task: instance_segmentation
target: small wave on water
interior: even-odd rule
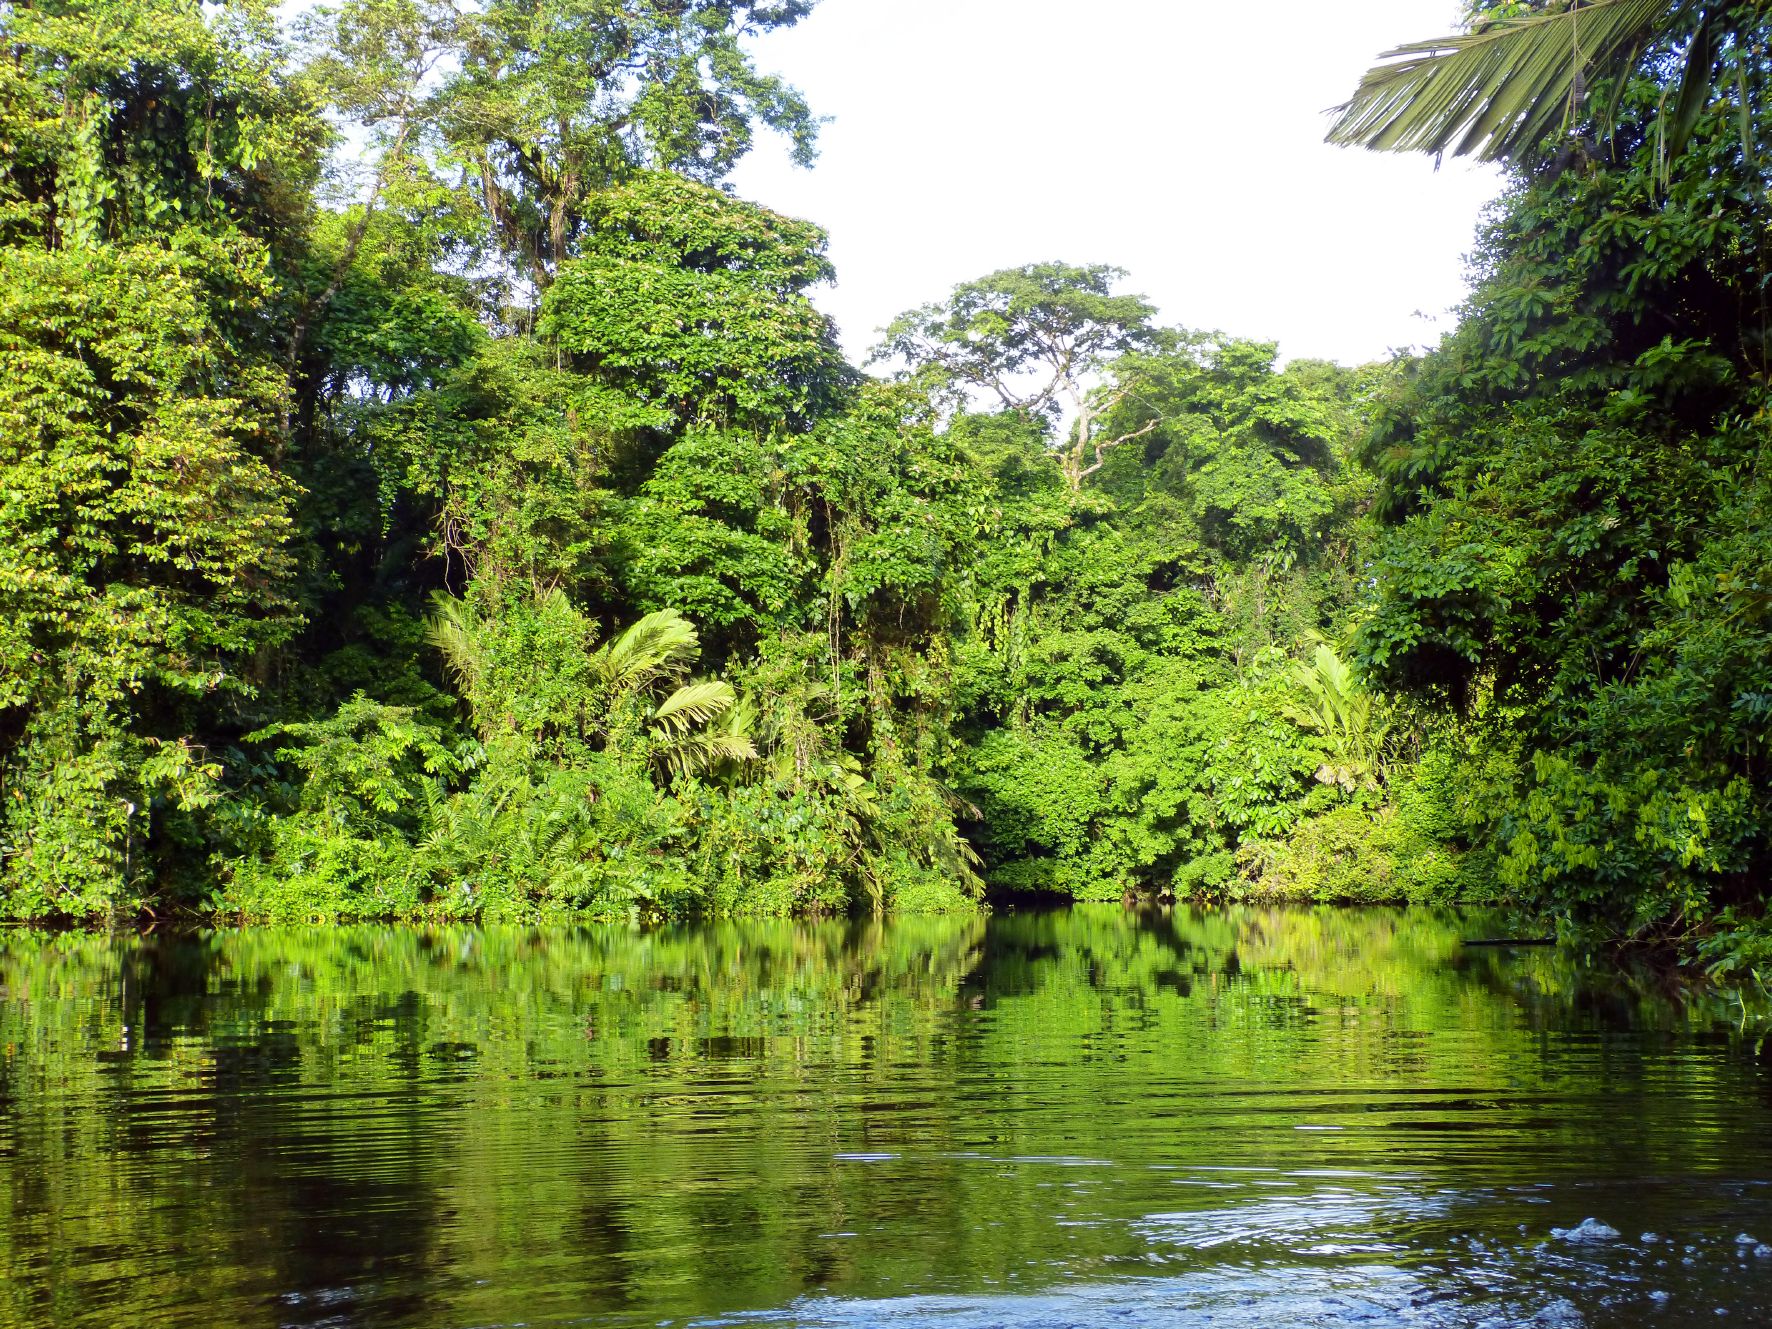
[[[1445,1232],[1438,1244],[1380,1237],[1398,1222],[1446,1223],[1458,1207],[1443,1196],[1363,1196],[1329,1193],[1208,1212],[1151,1215],[1141,1226],[1153,1242],[1147,1263],[1194,1266],[1178,1274],[1059,1284],[1045,1290],[861,1299],[809,1296],[779,1308],[685,1321],[691,1329],[788,1324],[800,1329],[846,1329],[850,1326],[934,1325],[949,1329],[1108,1329],[1129,1324],[1242,1327],[1412,1326],[1423,1329],[1622,1329],[1635,1326],[1772,1325],[1772,1246],[1749,1233],[1625,1234],[1592,1216],[1569,1228],[1515,1229],[1505,1237],[1462,1231]]]
[[[692,1322],[701,1327],[790,1323],[798,1329],[847,1329],[851,1326],[935,1325],[948,1329],[1104,1329],[1134,1325],[1264,1326],[1309,1326],[1332,1329],[1343,1326],[1406,1325],[1450,1329],[1570,1329],[1588,1323],[1569,1301],[1551,1296],[1535,1307],[1499,1299],[1486,1308],[1446,1301],[1411,1273],[1386,1266],[1370,1266],[1334,1273],[1308,1269],[1288,1271],[1226,1269],[1194,1277],[1072,1286],[1037,1295],[922,1297],[867,1301],[806,1300],[777,1311]]]

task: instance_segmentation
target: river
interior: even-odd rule
[[[0,934],[0,1325],[487,1326],[1457,1326],[1772,1325],[1772,1063],[1728,1011],[1549,949],[1465,948],[1484,920],[1441,910],[1236,909],[1147,912],[1083,907],[1061,912],[666,928],[318,928],[145,935]]]

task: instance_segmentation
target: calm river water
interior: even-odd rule
[[[148,937],[0,934],[0,1325],[426,1326],[880,1326],[1772,1325],[1772,1071],[1751,1033],[1552,952],[1461,948],[1480,922],[1437,911],[1232,910],[1149,914],[1082,909],[968,919],[728,925],[668,930],[335,928]]]

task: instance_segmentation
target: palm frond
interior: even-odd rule
[[[1565,11],[1504,20],[1471,33],[1403,45],[1379,57],[1383,62],[1367,72],[1351,100],[1334,110],[1339,116],[1327,135],[1329,142],[1381,150],[1474,156],[1481,161],[1519,160],[1578,112],[1582,89],[1597,74],[1613,74],[1632,63],[1645,45],[1674,26],[1695,0],[1588,0]]]
[[[655,746],[655,758],[670,776],[680,777],[703,775],[726,763],[736,763],[755,760],[758,755],[750,739],[742,735],[715,732],[666,737]]]
[[[736,704],[736,693],[730,685],[721,680],[707,680],[679,688],[653,711],[653,720],[667,733],[681,735],[710,724]]]
[[[1712,14],[1706,14],[1700,22],[1693,39],[1672,113],[1672,120],[1665,133],[1664,152],[1670,158],[1679,156],[1688,141],[1709,98],[1711,74],[1715,64],[1717,31]]]
[[[1317,780],[1351,789],[1384,779],[1384,756],[1391,729],[1389,714],[1350,666],[1328,642],[1318,639],[1311,660],[1294,665],[1292,676],[1296,699],[1281,705],[1281,715],[1302,729],[1320,735],[1329,758],[1316,771]]]
[[[699,639],[695,627],[676,610],[667,608],[644,616],[610,642],[594,651],[591,658],[594,671],[616,693],[627,694],[645,690],[662,681],[682,676],[699,656]]]
[[[983,894],[984,884],[980,871],[984,866],[984,861],[971,844],[957,828],[950,823],[941,829],[937,839],[935,852],[931,856],[933,865],[944,869],[961,883],[962,887],[975,896]]]
[[[652,712],[654,760],[671,776],[705,775],[721,767],[759,759],[751,734],[756,716],[755,709],[744,702],[730,685],[720,680],[703,680],[678,689]]]
[[[715,732],[704,736],[704,748],[712,765],[728,761],[737,762],[757,759],[758,754],[750,738],[742,734]]]
[[[426,638],[443,656],[446,667],[466,694],[471,694],[484,676],[486,658],[484,625],[475,607],[470,601],[458,598],[443,591],[436,591],[432,597],[433,615],[426,623]]]

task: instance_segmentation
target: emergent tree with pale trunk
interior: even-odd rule
[[[1115,294],[1112,287],[1125,273],[1108,265],[1075,266],[1053,262],[1005,269],[955,288],[947,299],[902,314],[887,329],[873,360],[902,360],[910,375],[961,398],[979,392],[1022,414],[1056,420],[1069,413],[1072,428],[1055,446],[1064,476],[1073,491],[1103,466],[1107,452],[1158,427],[1155,417],[1118,435],[1102,430],[1103,422],[1134,386],[1127,375],[1104,380],[1110,364],[1126,355],[1160,349],[1168,338],[1153,323],[1155,308],[1142,296]]]

